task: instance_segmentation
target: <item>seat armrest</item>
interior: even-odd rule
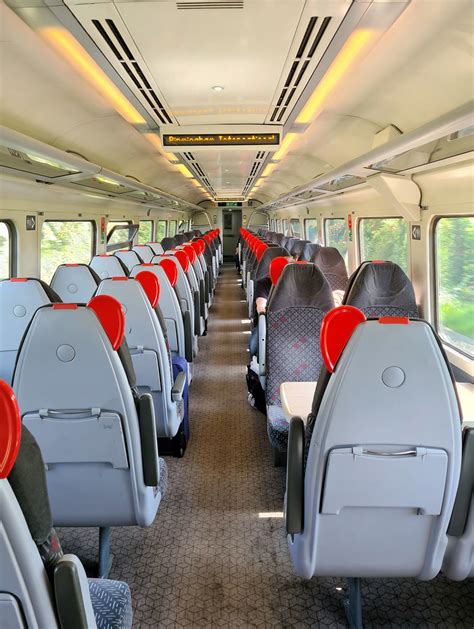
[[[258,338],[259,360],[259,375],[262,376],[266,375],[266,327],[266,314],[261,313],[258,318]]]
[[[171,393],[172,394],[172,398],[174,402],[180,402],[183,398],[184,390],[186,383],[186,374],[183,372],[179,372],[174,382]]]
[[[305,431],[304,422],[301,417],[292,417],[289,428],[287,459],[286,498],[286,527],[287,533],[291,535],[302,533],[304,524],[304,451]]]
[[[469,513],[472,498],[474,491],[474,427],[466,427],[463,432],[463,447],[461,469],[456,498],[454,503],[450,522],[447,533],[451,536],[460,537],[464,534]]]
[[[140,396],[139,401],[139,423],[144,483],[149,487],[157,487],[159,484],[159,463],[156,428],[156,423],[154,411],[153,400],[151,394],[145,393]]]
[[[54,571],[54,589],[57,613],[61,628],[66,629],[97,629],[89,589],[88,581],[82,564],[76,555],[66,554],[58,562]]]
[[[194,323],[191,318],[191,313],[187,309],[183,314],[184,337],[185,345],[184,349],[185,351],[185,356],[184,356],[189,363],[193,362],[193,335]]]

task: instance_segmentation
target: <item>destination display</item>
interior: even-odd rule
[[[278,145],[280,142],[280,133],[261,133],[257,134],[251,133],[242,134],[228,133],[220,134],[163,134],[163,145],[168,147],[185,146],[218,146],[273,145]]]

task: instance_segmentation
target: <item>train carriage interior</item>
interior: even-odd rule
[[[464,0],[0,0],[0,629],[98,629],[226,627],[473,628],[474,612],[474,2]]]

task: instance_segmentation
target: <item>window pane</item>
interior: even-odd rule
[[[289,235],[288,232],[288,219],[283,219],[282,224],[283,232],[285,236]]]
[[[107,241],[107,245],[114,245],[123,244],[124,247],[126,247],[128,242],[129,247],[131,246],[130,235],[130,229],[128,225],[124,225],[122,226],[118,226],[113,232],[111,236]]]
[[[361,261],[378,259],[391,261],[397,264],[407,273],[407,224],[405,220],[401,218],[376,218],[374,219],[361,219],[359,224],[360,250]]]
[[[439,334],[445,341],[471,356],[474,354],[474,217],[450,217],[441,219],[436,223],[435,238],[436,270],[437,302],[437,326]]]
[[[138,240],[139,244],[145,244],[152,241],[153,227],[153,221],[149,220],[144,220],[139,222]]]
[[[300,220],[298,219],[294,218],[289,222],[291,222],[291,226],[293,234],[294,237],[300,238],[301,234],[301,227]]]
[[[318,226],[317,219],[311,218],[309,219],[305,219],[304,223],[305,225],[305,229],[306,239],[313,243],[318,242]]]
[[[165,220],[159,220],[158,222],[156,238],[159,243],[162,239],[166,237],[167,233],[167,221]]]
[[[175,235],[176,233],[177,225],[177,221],[175,220],[170,220],[169,223],[169,234],[167,234],[171,237]]]
[[[0,222],[0,280],[10,277],[11,259],[11,242],[10,231],[8,225],[4,222]]]
[[[89,263],[93,254],[93,239],[94,233],[92,221],[45,221],[42,226],[41,237],[41,279],[49,283],[56,269],[60,264],[69,263]]]
[[[343,218],[338,218],[334,219],[327,219],[324,224],[325,228],[325,242],[326,246],[337,248],[344,259],[347,267],[348,259],[347,250],[347,231],[346,220]]]

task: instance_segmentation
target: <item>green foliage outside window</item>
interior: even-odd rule
[[[8,278],[10,275],[10,262],[11,250],[10,235],[8,227],[5,222],[0,222],[0,280]]]
[[[93,254],[93,246],[94,230],[92,221],[45,221],[42,226],[41,237],[41,279],[49,283],[56,269],[60,264],[69,263],[84,263],[88,265]]]
[[[408,269],[407,256],[407,224],[405,220],[401,218],[375,218],[373,219],[365,218],[360,220],[359,227],[361,261],[378,259],[390,261],[398,264],[406,273]]]
[[[160,220],[159,219],[157,229],[156,240],[160,243],[162,239],[166,237],[167,233],[167,221],[165,220]]]
[[[348,239],[346,220],[343,218],[336,218],[334,219],[328,219],[324,221],[325,233],[325,242],[327,247],[336,247],[344,259],[347,267],[348,261],[348,254],[347,237]]]
[[[439,220],[436,225],[435,240],[438,332],[444,340],[470,355],[474,355],[474,217],[446,217]]]
[[[139,222],[138,239],[138,244],[146,244],[152,240],[153,228],[153,221],[149,220],[144,220]]]

